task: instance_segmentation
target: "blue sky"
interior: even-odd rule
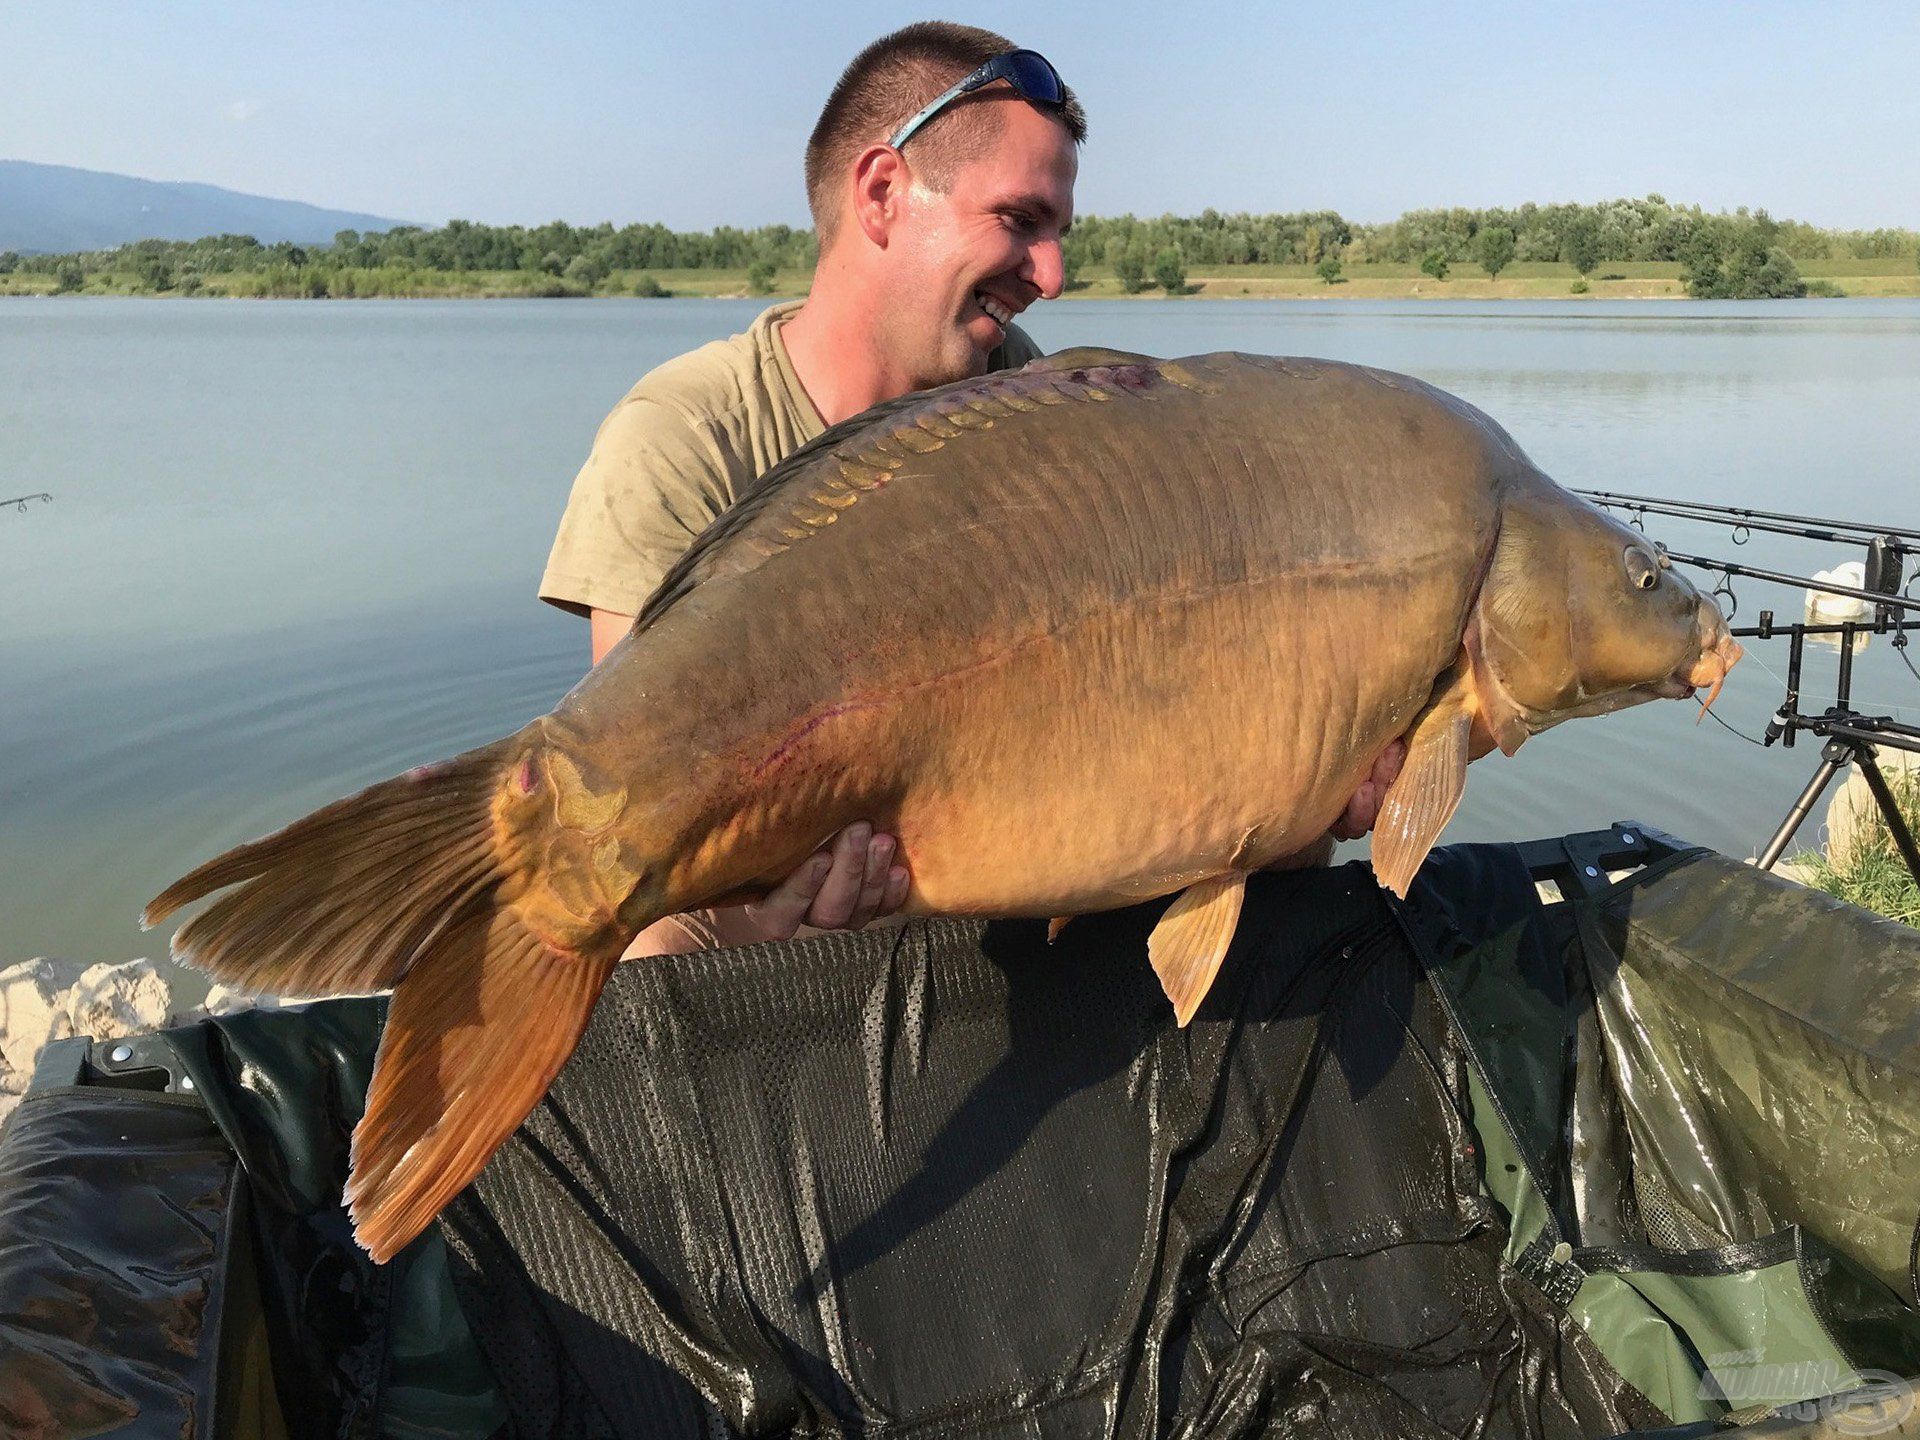
[[[799,150],[838,69],[871,37],[929,13],[986,25],[1049,54],[1086,102],[1092,125],[1077,201],[1089,213],[1334,208],[1355,219],[1380,220],[1416,206],[1599,198],[1653,192],[1719,209],[1745,203],[1833,226],[1920,225],[1920,4],[1701,0],[1600,4],[1327,3],[1246,5],[948,3],[936,11],[867,3],[704,5],[557,0],[536,4],[195,3],[16,2],[6,7],[0,57],[0,156],[179,179],[431,222],[457,215],[492,222],[661,220],[681,228],[805,220]]]

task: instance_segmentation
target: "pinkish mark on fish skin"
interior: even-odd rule
[[[522,795],[532,795],[538,784],[538,778],[530,755],[522,759],[515,773],[515,780],[517,787]]]
[[[752,770],[753,778],[759,779],[783,763],[791,751],[819,726],[840,715],[858,707],[849,703],[833,706],[808,719],[789,735]]]
[[[434,780],[444,775],[454,768],[454,761],[439,761],[416,766],[405,772],[405,778],[409,783],[420,784]]]

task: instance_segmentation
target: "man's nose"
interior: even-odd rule
[[[1037,290],[1042,299],[1055,299],[1062,293],[1064,282],[1064,266],[1061,243],[1057,240],[1043,240],[1029,247],[1027,263],[1023,268],[1023,278]]]

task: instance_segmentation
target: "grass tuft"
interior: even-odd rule
[[[1893,843],[1890,831],[1876,810],[1862,825],[1842,864],[1837,865],[1825,851],[1811,851],[1795,858],[1809,886],[1920,929],[1920,890]],[[1911,831],[1920,831],[1920,774],[1887,773],[1888,784]]]

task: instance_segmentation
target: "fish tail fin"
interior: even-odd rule
[[[374,992],[397,985],[423,948],[468,913],[487,910],[503,874],[493,841],[492,800],[515,740],[511,737],[437,765],[421,767],[321,809],[274,834],[241,846],[198,867],[149,903],[141,919],[151,928],[180,907],[220,890],[235,887],[175,933],[173,957],[247,992],[315,996]]]
[[[363,1116],[353,1134],[347,1198],[356,1238],[378,1263],[387,1261],[418,1234],[467,1185],[540,1099],[578,1043],[596,1000],[616,961],[560,953],[523,925],[510,908],[469,911],[428,946],[394,994]]]
[[[191,901],[234,887],[176,933],[173,955],[229,984],[260,993],[324,995],[395,989],[362,1117],[354,1132],[346,1196],[360,1243],[380,1262],[388,1260],[427,1226],[531,1110],[573,1050],[616,958],[587,958],[563,951],[529,927],[500,892],[511,871],[494,833],[497,796],[525,742],[513,737],[382,783],[200,866],[151,902],[143,917],[150,926]]]

